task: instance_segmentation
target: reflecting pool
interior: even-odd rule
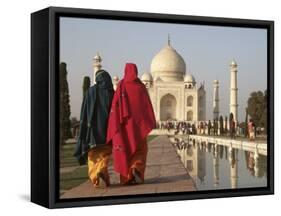
[[[174,146],[184,166],[187,170],[194,181],[198,190],[232,189],[238,188],[261,187],[267,187],[267,156],[255,152],[251,152],[226,146],[210,143],[198,143],[184,139],[173,137],[169,137]]]

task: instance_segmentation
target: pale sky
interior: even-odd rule
[[[107,70],[112,76],[117,75],[122,79],[125,63],[130,62],[137,63],[140,78],[144,71],[150,71],[150,65],[153,58],[167,43],[168,34],[170,34],[171,44],[183,58],[186,64],[187,72],[193,75],[197,83],[205,82],[206,98],[207,119],[213,119],[212,99],[213,97],[213,80],[218,79],[220,83],[219,93],[220,99],[220,112],[223,116],[228,115],[229,109],[230,61],[234,58],[238,65],[238,72],[237,76],[238,84],[238,117],[240,121],[245,120],[245,109],[248,98],[251,92],[259,90],[265,91],[267,83],[267,31],[263,29],[193,25],[127,21],[122,21],[81,18],[60,18],[60,62],[64,62],[67,64],[69,88],[70,94],[71,116],[79,119],[82,96],[82,82],[84,76],[93,76],[93,58],[98,51],[103,59],[102,63],[103,69]]]

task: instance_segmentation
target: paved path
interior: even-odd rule
[[[78,186],[67,191],[60,197],[63,198],[92,197],[107,196],[137,194],[145,194],[171,192],[192,191],[196,190],[195,184],[192,179],[189,175],[181,162],[179,157],[167,136],[158,136],[148,143],[149,148],[147,162],[147,166],[145,174],[145,183],[140,185],[127,186],[123,186],[119,185],[119,175],[115,174],[111,166],[109,169],[111,180],[111,187],[104,189],[99,189],[93,188],[89,180]]]

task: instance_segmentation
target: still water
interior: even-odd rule
[[[180,157],[183,164],[195,182],[198,190],[232,189],[238,188],[261,187],[267,187],[267,157],[256,152],[250,152],[226,146],[209,143],[197,143],[179,138],[169,137]]]

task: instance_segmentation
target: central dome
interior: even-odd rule
[[[160,77],[163,81],[182,81],[186,71],[186,65],[183,59],[172,46],[168,44],[168,45],[161,50],[160,51],[153,59],[151,63],[151,72],[154,78]]]

